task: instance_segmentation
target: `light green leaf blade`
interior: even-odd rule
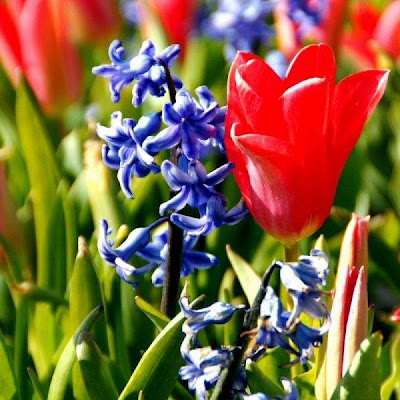
[[[72,367],[76,357],[75,347],[79,336],[83,331],[89,331],[98,320],[103,311],[103,306],[98,306],[87,316],[71,338],[64,349],[59,359],[52,377],[48,394],[48,400],[63,400]]]
[[[237,254],[227,245],[227,254],[233,268],[237,276],[247,298],[249,304],[252,304],[261,284],[261,279],[254,271],[248,263],[244,260]]]
[[[390,356],[392,366],[391,369],[391,374],[385,381],[382,386],[381,391],[381,400],[389,400],[391,395],[395,389],[398,384],[400,391],[400,334],[397,334],[393,342],[391,349],[391,358]]]
[[[1,398],[5,400],[14,400],[19,399],[19,393],[16,378],[12,361],[11,357],[6,346],[2,332],[0,330],[0,378]]]
[[[348,371],[339,383],[330,400],[380,400],[379,360],[382,344],[382,333],[376,332],[370,337],[364,340],[361,344],[360,349],[355,355]]]
[[[100,351],[89,332],[82,332],[79,337],[76,347],[76,354],[85,387],[90,399],[93,400],[112,400],[118,398],[118,393],[111,376],[106,363]]]
[[[137,305],[148,317],[154,324],[160,332],[161,331],[167,326],[167,325],[170,321],[170,320],[166,315],[162,313],[139,296],[135,296],[135,301]]]
[[[257,365],[256,363],[251,363],[246,367],[247,372],[247,376],[248,384],[253,394],[258,392],[266,394],[271,397],[284,396],[285,392],[283,388],[279,385],[271,380],[265,375],[263,373]]]
[[[136,399],[142,389],[146,399],[154,399],[161,400],[168,399],[177,381],[179,368],[183,365],[183,360],[180,353],[180,346],[184,338],[182,331],[182,325],[184,321],[183,313],[179,313],[163,330],[156,338],[144,354],[120,396],[119,399]]]

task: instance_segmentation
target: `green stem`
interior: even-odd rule
[[[293,245],[289,247],[285,245],[284,247],[285,253],[285,261],[288,262],[293,262],[297,261],[299,256],[300,256],[299,245],[299,243],[298,242]]]

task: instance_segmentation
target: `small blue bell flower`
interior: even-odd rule
[[[156,153],[166,149],[170,149],[180,144],[182,153],[186,157],[190,160],[194,160],[199,159],[201,146],[200,140],[206,140],[216,135],[217,129],[212,123],[219,111],[219,107],[216,102],[212,102],[207,109],[203,110],[191,94],[185,88],[177,91],[175,104],[166,103],[163,108],[163,120],[168,127],[155,136],[147,138],[144,143],[144,147],[150,152]]]
[[[195,208],[200,208],[206,204],[211,197],[220,195],[223,200],[225,198],[212,187],[223,181],[229,174],[233,167],[233,163],[228,163],[207,174],[206,170],[201,162],[197,160],[189,161],[182,155],[177,166],[167,160],[162,163],[161,167],[161,171],[170,188],[179,193],[171,199],[160,206],[160,214],[164,215],[166,211],[179,211],[184,208],[187,204]]]
[[[178,57],[180,50],[179,45],[171,45],[157,55],[154,44],[149,40],[144,41],[137,55],[129,59],[125,59],[125,49],[120,40],[114,40],[109,47],[109,57],[111,61],[111,65],[101,65],[92,69],[93,73],[110,79],[110,89],[113,103],[119,101],[122,88],[137,80],[137,82],[133,90],[133,103],[137,108],[143,101],[148,93],[158,97],[164,96],[166,89],[166,76],[163,64],[171,67]],[[181,81],[173,75],[172,78],[177,88],[183,87]]]
[[[159,113],[154,113],[146,115],[140,118],[138,122],[130,118],[122,119],[122,114],[118,111],[111,114],[111,127],[105,127],[99,124],[97,126],[97,133],[100,138],[108,143],[102,147],[102,153],[104,164],[113,169],[118,169],[118,179],[122,190],[127,198],[133,198],[131,186],[131,180],[133,176],[140,177],[144,177],[151,173],[159,173],[160,167],[155,163],[154,154],[147,153],[142,146],[144,139],[159,130],[161,123],[161,118]]]

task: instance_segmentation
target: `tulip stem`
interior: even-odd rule
[[[280,266],[274,262],[274,263],[270,265],[263,276],[262,283],[250,308],[245,314],[241,331],[236,340],[235,347],[233,354],[232,360],[229,365],[221,374],[210,400],[225,400],[230,398],[234,382],[239,372],[240,367],[243,361],[244,356],[251,339],[251,336],[245,333],[253,330],[256,326],[260,313],[260,308],[266,292],[270,279],[275,268]]]
[[[297,243],[291,246],[286,246],[286,244],[284,248],[285,252],[285,261],[288,262],[295,262],[297,261],[300,254],[299,250],[299,246],[298,241]]]
[[[166,257],[165,274],[160,310],[169,317],[172,318],[175,314],[178,297],[180,275],[183,253],[183,230],[176,226],[169,219],[168,224],[168,252]],[[163,66],[166,76],[166,80],[171,103],[174,104],[176,101],[176,89],[168,66],[163,60],[157,59],[158,63]],[[179,151],[178,146],[171,149],[170,156],[171,162],[176,165],[178,163]],[[171,189],[170,198],[174,196],[174,194]]]

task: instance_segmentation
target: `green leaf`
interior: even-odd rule
[[[265,375],[263,373],[257,365],[256,363],[251,363],[246,367],[248,384],[250,388],[252,393],[260,392],[266,394],[271,397],[284,396],[285,392],[283,388],[279,385],[270,379]]]
[[[14,400],[19,398],[18,388],[15,374],[11,357],[6,346],[2,332],[0,330],[0,378],[1,398],[5,400]]]
[[[33,386],[35,395],[38,400],[45,400],[45,395],[43,391],[40,383],[36,374],[32,368],[30,367],[27,368],[27,369],[29,377]]]
[[[50,282],[49,272],[46,261],[48,244],[48,227],[51,216],[52,209],[56,200],[56,191],[60,176],[59,169],[55,158],[55,154],[44,125],[34,104],[29,94],[25,84],[21,84],[17,91],[16,108],[16,116],[17,124],[21,145],[27,166],[31,190],[31,197],[33,204],[38,257],[38,286],[47,288]]]
[[[32,282],[26,281],[14,285],[13,288],[21,297],[24,297],[34,301],[35,302],[43,302],[58,306],[59,305],[67,306],[68,302],[62,297],[53,291],[47,289],[43,289],[35,285]]]
[[[112,400],[118,398],[118,393],[111,376],[106,363],[102,355],[100,350],[94,341],[91,335],[87,332],[82,332],[79,336],[76,348],[76,353],[86,390],[91,400]]]
[[[87,316],[71,338],[64,349],[59,359],[52,377],[48,394],[48,400],[63,400],[72,367],[76,357],[75,347],[79,336],[82,332],[90,330],[99,318],[103,311],[103,306],[98,306]]]
[[[382,334],[376,331],[371,337],[364,340],[361,344],[360,349],[355,355],[348,371],[339,383],[330,400],[380,400],[380,387],[379,360],[382,344]]]
[[[170,320],[167,316],[151,305],[139,296],[135,296],[135,301],[137,305],[148,317],[154,324],[160,332],[161,331],[167,326],[167,325],[170,321]]]
[[[237,254],[227,245],[227,254],[233,268],[237,276],[247,298],[249,304],[252,304],[261,284],[261,279],[254,271],[248,263],[244,260]]]
[[[391,374],[385,381],[382,386],[381,391],[381,400],[389,400],[391,395],[396,388],[396,384],[397,386],[398,393],[400,390],[399,384],[400,380],[400,334],[397,334],[392,344],[391,351]]]
[[[184,321],[183,313],[179,313],[162,331],[156,338],[144,354],[120,396],[119,399],[135,399],[138,397],[140,390],[143,390],[146,399],[154,399],[161,400],[168,399],[177,381],[179,368],[183,365],[183,360],[180,353],[180,346],[184,338],[182,331],[182,325]]]

